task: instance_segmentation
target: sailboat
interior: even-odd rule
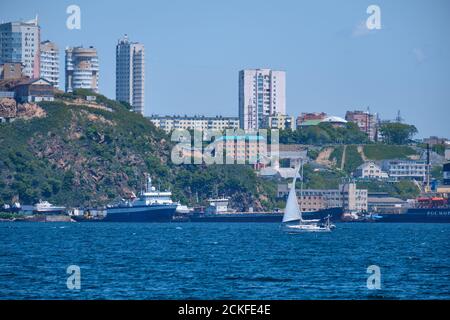
[[[288,197],[283,217],[282,223],[282,227],[283,231],[290,233],[318,232],[330,232],[334,226],[330,224],[329,215],[324,225],[319,219],[311,220],[304,220],[302,216],[302,211],[298,203],[295,187],[298,174],[301,166],[301,198],[303,198],[303,162],[301,165],[297,168],[290,191]]]

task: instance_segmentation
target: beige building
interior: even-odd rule
[[[372,114],[368,111],[361,111],[347,111],[345,117],[346,121],[355,123],[362,132],[366,133],[371,141],[375,141],[378,135],[378,118],[377,114]]]
[[[368,189],[358,189],[355,183],[349,183],[347,184],[341,184],[338,189],[307,189],[303,190],[303,197],[300,197],[300,190],[297,190],[297,196],[300,203],[303,199],[302,209],[306,211],[316,211],[329,208],[342,207],[346,210],[355,211],[359,212],[368,210]],[[289,189],[287,185],[278,185],[278,197],[285,197],[288,195]]]
[[[225,159],[225,163],[243,163],[256,164],[264,160],[267,155],[267,142],[263,136],[255,135],[235,135],[233,136],[223,136],[219,138],[214,142],[215,146],[215,154],[223,155]]]
[[[267,123],[264,127],[268,129],[275,129],[284,130],[289,129],[294,130],[295,128],[295,122],[294,117],[288,115],[280,114],[275,114],[277,115],[270,116],[265,119],[267,119]]]

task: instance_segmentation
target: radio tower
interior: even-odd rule
[[[397,123],[401,123],[403,122],[403,118],[401,117],[400,110],[398,110],[396,120]]]

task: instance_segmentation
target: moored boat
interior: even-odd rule
[[[172,201],[172,193],[169,191],[161,191],[152,186],[152,182],[150,176],[147,176],[145,188],[140,194],[139,197],[127,200],[121,200],[119,203],[107,206],[106,211],[106,216],[98,221],[109,222],[171,222],[179,204]]]
[[[66,208],[67,207],[62,206],[58,206],[54,205],[47,201],[43,201],[41,200],[36,204],[34,205],[33,212],[35,214],[42,214],[46,215],[57,214],[65,214]]]

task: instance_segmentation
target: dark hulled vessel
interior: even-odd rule
[[[381,222],[385,222],[428,223],[450,223],[450,210],[449,199],[440,197],[425,197],[417,199],[417,203],[415,207],[407,209],[406,213],[392,214],[378,214],[378,218],[377,221]]]
[[[283,212],[272,212],[270,213],[195,213],[190,217],[190,221],[195,222],[261,222],[281,223],[283,215]],[[312,212],[303,212],[302,214],[303,218],[312,220],[319,219],[324,219],[329,216],[331,221],[340,221],[341,216],[343,212],[342,208],[330,208]]]

